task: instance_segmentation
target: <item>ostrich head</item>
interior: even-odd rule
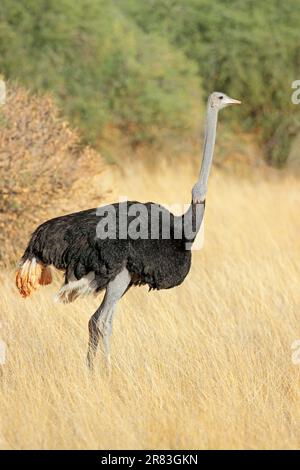
[[[208,106],[215,109],[219,110],[229,105],[237,104],[241,104],[241,101],[228,97],[227,95],[221,92],[216,91],[211,94],[208,101]]]

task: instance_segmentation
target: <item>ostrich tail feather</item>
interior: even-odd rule
[[[36,261],[36,258],[32,258],[24,261],[19,268],[16,273],[16,285],[22,297],[26,298],[31,296],[33,292],[37,289],[39,285],[46,285],[51,283],[52,279],[50,268],[44,266],[40,263]]]

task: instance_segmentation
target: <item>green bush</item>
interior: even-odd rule
[[[199,88],[199,80],[196,67],[182,52],[178,51],[156,33],[144,33],[111,2],[103,0],[81,0],[77,2],[70,0],[20,0],[16,3],[9,0],[1,0],[0,19],[0,70],[8,78],[16,78],[33,89],[51,90],[58,99],[66,115],[78,126],[82,129],[87,141],[95,143],[107,123],[116,126],[128,133],[133,143],[157,138],[162,128],[171,130],[189,127],[191,114],[197,103]]]
[[[269,161],[280,166],[284,164],[288,156],[293,137],[300,132],[300,120],[298,108],[291,103],[291,84],[295,79],[299,79],[300,52],[299,45],[300,5],[299,0],[287,0],[283,2],[276,0],[214,0],[149,0],[145,3],[134,0],[118,0],[119,6],[147,33],[158,32],[184,51],[186,55],[197,63],[204,90],[208,93],[215,89],[227,92],[233,96],[242,99],[243,103],[238,112],[228,115],[228,119],[237,117],[246,128],[259,132]]]

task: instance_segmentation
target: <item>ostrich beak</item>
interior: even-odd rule
[[[231,98],[227,96],[225,99],[225,103],[229,105],[234,104],[241,104],[241,101]]]

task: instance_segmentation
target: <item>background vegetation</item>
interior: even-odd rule
[[[299,113],[296,106],[291,104],[291,82],[298,78],[300,59],[299,40],[300,6],[298,0],[287,0],[283,3],[276,0],[214,0],[150,0],[146,2],[135,0],[80,0],[76,2],[69,0],[21,0],[17,2],[2,0],[0,15],[0,71],[8,77],[13,77],[35,89],[51,90],[57,97],[64,111],[81,130],[86,141],[96,144],[106,126],[118,127],[128,136],[132,144],[157,141],[162,134],[177,135],[190,128],[195,121],[194,111],[199,109],[201,90],[203,98],[214,89],[223,90],[244,101],[244,106],[227,118],[235,121],[244,129],[254,131],[264,148],[266,159],[280,167],[286,162],[293,139],[300,130]]]
[[[300,116],[298,108],[291,103],[291,84],[298,77],[300,64],[299,34],[300,14],[300,3],[296,0],[288,0],[283,3],[276,0],[216,0],[212,2],[208,0],[151,0],[147,2],[139,2],[135,0],[119,0],[118,4],[125,10],[144,31],[149,33],[158,32],[164,37],[168,37],[171,43],[182,51],[197,64],[205,95],[214,89],[226,90],[230,95],[238,97],[244,101],[244,105],[227,119],[238,119],[243,128],[258,132],[264,147],[267,159],[280,166],[286,161],[293,139],[300,130]]]
[[[34,0],[15,2],[4,0],[1,5],[0,20],[0,68],[6,76],[18,78],[32,88],[51,90],[58,98],[65,112],[75,124],[81,127],[87,140],[94,143],[105,125],[110,124],[119,128],[130,135],[133,143],[153,139],[160,128],[179,129],[188,127],[191,122],[190,111],[197,96],[199,81],[194,64],[186,58],[183,52],[175,50],[166,40],[155,33],[145,34],[111,2],[104,0],[81,0],[77,2],[70,0]]]

